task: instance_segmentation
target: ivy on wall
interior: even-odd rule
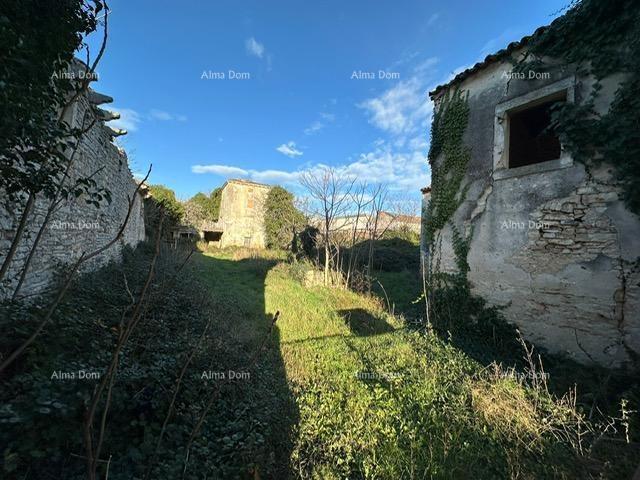
[[[580,77],[592,76],[596,82],[588,97],[579,103],[566,103],[556,108],[552,114],[553,127],[560,137],[561,141],[574,158],[588,166],[605,162],[614,166],[616,178],[623,187],[623,198],[631,212],[640,213],[640,74],[640,3],[636,0],[581,0],[573,2],[566,14],[556,20],[546,29],[531,39],[528,45],[528,55],[518,63],[517,69],[546,69],[544,58],[552,58],[574,67],[576,75]],[[594,105],[602,92],[602,80],[615,74],[623,74],[623,79],[606,114],[598,114]]]
[[[464,199],[467,188],[461,188],[471,153],[469,147],[464,144],[463,137],[469,118],[468,96],[457,90],[451,93],[447,92],[441,100],[440,104],[434,114],[431,130],[431,144],[428,158],[432,172],[432,188],[425,226],[426,239],[429,244],[433,241],[435,233],[445,226]],[[442,158],[439,162],[435,161],[442,153]]]

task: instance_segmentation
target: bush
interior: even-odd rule
[[[23,478],[28,471],[33,478],[82,479],[86,476],[82,430],[83,415],[97,383],[96,379],[79,380],[79,372],[84,371],[102,375],[111,358],[121,318],[129,319],[132,294],[137,299],[149,269],[152,247],[143,244],[136,251],[126,250],[123,265],[114,263],[78,279],[56,312],[50,326],[0,380],[0,450],[3,460],[1,478]],[[233,331],[232,319],[227,314],[229,307],[209,295],[197,281],[193,272],[183,271],[177,283],[174,279],[186,252],[165,249],[159,259],[145,316],[121,354],[108,417],[103,452],[110,459],[109,478],[116,480],[141,478],[154,451],[179,372],[210,319],[214,319],[208,334],[197,349],[182,383],[175,408],[151,478],[181,478],[184,466],[185,446],[196,419],[214,389],[201,380],[201,373],[216,365],[216,370],[230,369],[247,363],[248,352],[235,342],[220,342],[220,332]],[[269,412],[274,410],[269,379],[262,382],[223,383],[215,407],[215,415],[210,415],[190,454],[188,472],[207,471],[216,478],[234,478],[246,476],[253,465],[261,465],[261,471],[268,473],[274,461],[271,457]],[[0,337],[0,353],[10,351],[33,331],[37,320],[35,304],[0,304],[0,329],[13,335]],[[75,380],[57,380],[51,376],[59,371],[75,373]],[[96,419],[101,417],[104,405],[101,401]],[[104,464],[100,464],[97,472],[104,472]]]
[[[149,185],[149,192],[151,197],[158,205],[163,207],[174,223],[178,223],[181,221],[184,214],[184,207],[177,199],[174,191],[166,186],[160,185]]]
[[[265,202],[265,215],[264,220],[265,224],[266,242],[268,248],[289,249],[293,244],[296,234],[304,225],[304,216],[294,205],[294,198],[292,194],[280,186],[276,186],[270,189]]]

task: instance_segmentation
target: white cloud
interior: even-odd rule
[[[180,114],[173,114],[162,110],[156,109],[151,109],[149,112],[148,117],[153,120],[164,121],[172,121],[187,122],[187,116]]]
[[[419,198],[419,189],[430,184],[430,174],[427,160],[429,124],[434,106],[427,96],[428,87],[435,77],[436,58],[427,58],[411,70],[409,79],[399,82],[376,97],[365,100],[359,105],[367,115],[370,122],[384,132],[384,138],[375,139],[370,150],[333,167],[341,177],[352,178],[372,184],[383,183],[388,185],[390,191],[402,196],[414,194]],[[227,178],[241,177],[264,183],[285,185],[301,194],[300,177],[304,172],[316,172],[325,166],[319,162],[290,170],[267,170],[245,169],[230,165],[196,165],[191,168],[194,173],[213,173]],[[332,113],[320,112],[317,119],[304,132],[308,135],[317,133],[336,118]],[[279,152],[292,157],[302,155],[293,142],[289,142],[277,148]]]
[[[335,114],[323,112],[319,112],[319,119],[314,121],[310,126],[304,129],[304,135],[312,135],[317,133],[327,126],[327,124],[332,123],[335,119]]]
[[[149,113],[149,116],[153,119],[162,121],[166,121],[173,120],[173,115],[165,111],[160,110],[156,109],[152,109]]]
[[[421,149],[395,152],[389,144],[379,142],[372,152],[361,154],[357,160],[333,167],[341,177],[352,178],[372,184],[381,183],[388,184],[391,191],[400,192],[404,194],[408,192],[417,194],[420,188],[428,185],[429,179],[425,143],[417,138],[408,143],[413,143]],[[192,172],[200,174],[209,173],[214,174],[227,178],[241,177],[268,184],[284,184],[296,189],[300,189],[299,180],[301,175],[306,172],[315,172],[326,166],[319,163],[291,171],[270,169],[266,170],[245,169],[229,165],[192,165]]]
[[[431,26],[436,23],[439,18],[440,18],[440,14],[439,13],[435,13],[431,15],[427,21],[427,26]]]
[[[310,126],[304,129],[304,134],[307,135],[312,135],[316,133],[324,128],[324,124],[322,122],[318,121],[314,121]]]
[[[138,127],[142,120],[141,115],[136,111],[132,109],[124,108],[118,108],[114,106],[109,110],[120,113],[120,119],[110,121],[109,125],[114,128],[123,129],[129,132],[133,132],[137,131]]]
[[[244,169],[229,165],[210,164],[212,165],[194,165],[191,169],[193,173],[202,174],[208,173],[218,175],[228,179],[237,177],[248,178],[258,182],[274,184],[282,183],[283,184],[295,184],[297,181],[301,172],[289,172],[281,170],[264,170]]]
[[[264,45],[258,42],[253,36],[245,40],[245,46],[246,52],[250,55],[255,56],[258,58],[262,59],[264,55],[265,51]]]
[[[366,100],[359,105],[369,113],[371,123],[377,127],[394,135],[406,135],[426,126],[432,107],[425,94],[425,85],[415,76],[408,80],[400,82],[377,97]]]
[[[248,171],[238,167],[225,165],[194,165],[191,169],[193,173],[203,174],[201,173],[210,173],[226,177],[230,177],[237,176],[244,177],[248,175]]]
[[[290,141],[285,144],[283,144],[276,148],[277,151],[283,154],[292,158],[303,155],[303,152],[297,149],[296,150],[296,145],[294,141]]]

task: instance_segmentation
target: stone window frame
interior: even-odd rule
[[[498,180],[560,169],[573,166],[573,160],[569,153],[561,146],[561,158],[514,168],[508,168],[509,144],[509,113],[527,106],[535,106],[566,91],[566,102],[575,103],[576,78],[572,76],[527,93],[497,105],[495,109],[494,122],[493,169],[493,179]]]

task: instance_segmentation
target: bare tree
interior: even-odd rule
[[[356,179],[342,175],[333,168],[325,167],[318,170],[306,172],[301,175],[300,181],[302,185],[308,192],[313,201],[314,219],[318,222],[324,250],[324,286],[329,285],[330,274],[331,268],[337,266],[336,254],[339,254],[339,249],[334,241],[333,234],[336,219],[348,212],[350,195]]]

